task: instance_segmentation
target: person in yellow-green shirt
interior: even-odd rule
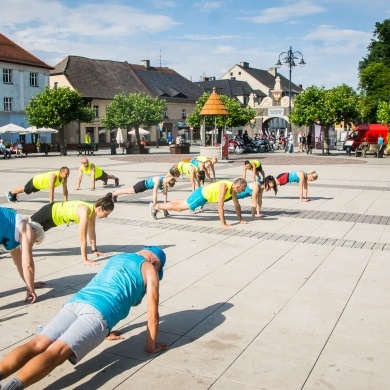
[[[244,179],[238,178],[233,182],[226,180],[220,180],[197,189],[186,199],[181,199],[175,200],[165,203],[158,203],[154,205],[152,201],[150,204],[150,214],[153,219],[157,219],[157,213],[164,210],[181,212],[188,209],[193,213],[201,211],[206,203],[218,203],[218,211],[220,220],[224,228],[233,228],[232,226],[226,223],[224,212],[224,203],[231,199],[233,200],[236,212],[239,222],[243,224],[248,223],[241,217],[241,208],[237,198],[237,194],[245,190],[247,183]]]
[[[49,198],[51,204],[54,200],[54,189],[62,184],[63,188],[64,201],[68,201],[67,179],[70,173],[69,167],[61,167],[59,171],[53,171],[40,174],[36,176],[29,180],[27,184],[23,187],[19,187],[12,190],[6,193],[9,202],[14,202],[18,201],[17,195],[24,192],[28,195],[34,192],[37,192],[46,189],[50,189]]]
[[[82,258],[84,263],[89,264],[98,264],[88,259],[87,252],[87,233],[89,237],[92,251],[95,256],[100,256],[105,254],[97,250],[96,240],[95,219],[107,218],[114,208],[112,193],[108,193],[105,197],[99,199],[93,204],[81,201],[55,202],[44,206],[31,216],[31,220],[38,223],[42,226],[44,231],[57,226],[64,224],[74,223],[79,224],[79,236]]]
[[[190,162],[181,161],[170,168],[169,174],[174,177],[178,178],[181,175],[185,175],[190,178],[191,186],[191,190],[194,191],[195,189],[195,183],[197,183],[197,186],[200,187],[202,182],[204,185],[205,175],[205,171],[201,169],[196,165]]]
[[[88,161],[89,160],[85,157],[81,159],[81,164],[79,169],[78,184],[76,190],[80,190],[80,187],[83,175],[84,174],[90,175],[92,180],[91,185],[91,191],[95,191],[95,184],[97,180],[103,181],[103,185],[107,185],[108,178],[115,181],[115,186],[119,186],[119,178],[113,175],[108,174],[103,170],[99,167],[92,163]]]
[[[262,166],[259,160],[247,160],[244,162],[243,173],[243,178],[246,179],[246,171],[251,169],[252,173],[253,181],[261,181],[260,177],[260,173],[263,181],[265,177],[264,169],[263,171]]]

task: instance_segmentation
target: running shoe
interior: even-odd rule
[[[203,211],[203,206],[199,206],[191,210],[190,208],[190,211],[191,213],[195,214]]]
[[[163,210],[164,217],[169,217],[170,215],[168,211],[167,210]]]
[[[157,220],[157,215],[158,211],[154,206],[153,202],[152,201],[149,205],[150,213],[150,215],[153,219]]]
[[[7,198],[8,202],[16,202],[17,200],[16,195],[12,194],[10,191],[6,193]]]
[[[103,186],[107,186],[107,181],[105,181],[104,183],[103,181]]]
[[[116,178],[115,181],[115,185],[118,186],[119,186],[119,178]]]
[[[113,202],[116,203],[117,203],[117,200],[118,196],[114,196],[113,194],[112,199],[113,197]]]

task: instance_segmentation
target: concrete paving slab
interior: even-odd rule
[[[320,180],[310,184],[309,193],[313,200],[305,205],[299,202],[297,185],[283,186],[277,196],[267,193],[263,198],[263,211],[268,217],[253,221],[249,215],[250,200],[241,201],[244,218],[251,223],[239,225],[232,204],[226,204],[226,219],[235,226],[232,230],[222,229],[216,205],[206,205],[205,212],[193,215],[186,211],[152,221],[148,211],[151,192],[121,197],[110,217],[96,223],[98,248],[106,252],[106,256],[97,260],[98,266],[85,266],[81,260],[77,225],[50,229],[43,245],[34,249],[37,279],[46,281],[46,286],[38,291],[39,301],[32,306],[23,302],[25,293],[22,282],[8,254],[1,253],[2,281],[0,285],[0,329],[8,338],[0,338],[0,358],[16,346],[32,338],[39,323],[47,323],[71,295],[86,285],[112,254],[141,249],[145,244],[162,245],[168,258],[160,291],[160,340],[168,343],[171,348],[159,355],[145,354],[146,302],[132,309],[128,317],[117,324],[126,339],[119,342],[104,342],[75,367],[66,362],[31,389],[124,389],[133,388],[154,389],[157,383],[167,389],[329,389],[387,389],[390,377],[386,369],[390,363],[388,325],[390,318],[388,283],[390,275],[390,264],[388,260],[390,183],[387,179],[390,159],[348,159],[342,154],[328,158],[320,155],[304,156],[275,154],[261,156],[268,175],[295,169],[316,170]],[[56,169],[65,164],[71,168],[68,197],[92,202],[116,188],[111,185],[88,191],[89,182],[84,178],[81,191],[75,191],[80,157],[72,155],[67,157],[13,159],[0,166],[3,183],[25,184],[35,173]],[[167,172],[173,163],[172,156],[154,148],[149,156],[111,156],[104,152],[89,159],[120,178],[121,188],[130,187],[143,178]],[[9,204],[4,195],[0,196],[0,205],[17,209],[28,216],[48,202],[48,191],[21,196],[21,202]],[[233,164],[217,166],[217,176],[232,179],[241,175],[244,156]],[[190,193],[188,179],[180,179],[169,195],[170,199],[186,198]],[[61,200],[61,189],[56,189],[55,198]],[[10,189],[2,184],[2,194]]]

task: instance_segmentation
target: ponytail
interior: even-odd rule
[[[103,211],[112,211],[114,208],[113,194],[111,192],[109,193],[108,193],[103,197],[97,200],[94,205],[95,208],[100,206]]]

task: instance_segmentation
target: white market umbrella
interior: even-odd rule
[[[0,133],[20,133],[26,131],[26,129],[22,127],[12,123],[10,123],[6,125],[0,127]]]
[[[147,130],[142,128],[139,128],[139,134],[148,134],[151,133]],[[132,130],[127,133],[133,135],[135,135],[136,134],[135,129],[132,129]]]
[[[118,127],[116,137],[116,141],[119,145],[120,144],[124,143],[124,139],[122,130],[123,129],[119,128]]]
[[[224,131],[224,134],[232,134],[232,132],[228,130]]]
[[[41,127],[37,128],[36,126],[31,126],[26,129],[25,128],[23,134],[45,134],[54,133],[58,133],[58,130],[52,128],[46,127]]]

